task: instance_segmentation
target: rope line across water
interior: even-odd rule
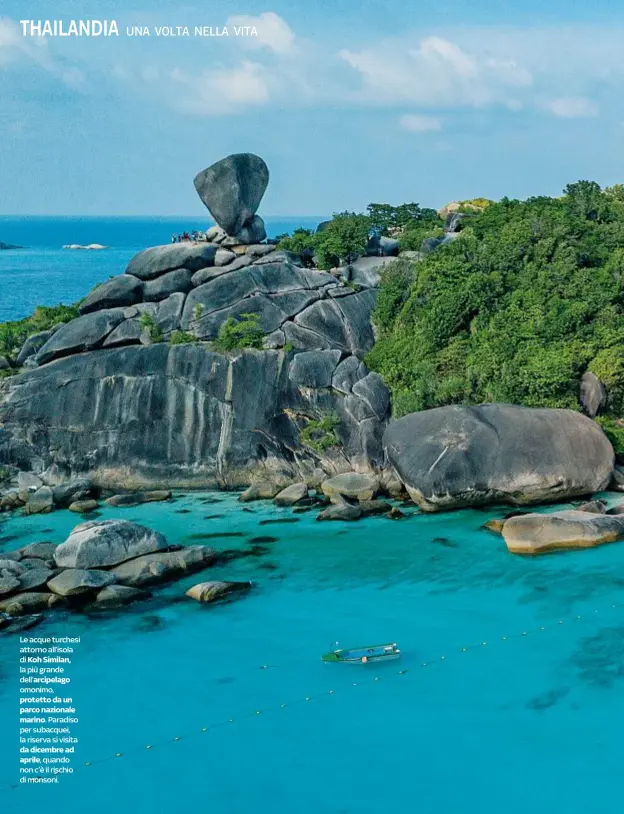
[[[303,696],[280,704],[267,707],[239,715],[235,718],[222,719],[185,733],[137,747],[80,763],[76,768],[85,768],[159,748],[208,733],[219,728],[289,708],[293,706],[327,698],[336,695],[336,690],[332,689],[311,695]],[[566,623],[566,619],[560,619],[556,622],[512,634],[502,636],[498,639],[452,648],[446,654],[422,662],[411,670],[402,669],[384,676],[383,680],[395,677],[403,677],[411,672],[413,676],[420,668],[427,668],[447,661],[450,657],[477,650],[481,650],[487,646],[516,639],[521,639],[530,635],[551,629],[555,629]],[[369,676],[353,682],[349,686],[354,687],[382,681],[382,676]],[[601,612],[597,608],[590,612],[569,617],[567,621],[588,620]],[[0,791],[14,790],[19,787],[19,782],[0,787]],[[624,607],[622,603],[614,603],[608,609],[616,609]],[[276,665],[262,665],[260,669],[276,668]],[[340,690],[347,690],[347,685]]]

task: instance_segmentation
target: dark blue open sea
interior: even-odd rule
[[[151,603],[96,617],[60,614],[48,618],[35,633],[83,637],[71,669],[73,695],[80,720],[74,772],[55,786],[14,786],[19,776],[19,638],[0,636],[0,811],[111,814],[175,813],[256,814],[614,814],[622,810],[621,774],[624,758],[624,542],[581,551],[525,559],[508,553],[502,539],[480,528],[488,518],[503,516],[505,509],[422,515],[414,509],[404,521],[370,518],[351,524],[315,523],[314,512],[297,515],[268,503],[239,505],[236,493],[180,495],[176,502],[102,511],[102,518],[125,517],[163,532],[171,543],[207,542],[218,547],[247,546],[255,534],[275,537],[265,555],[238,560],[165,587]],[[0,319],[25,317],[37,303],[75,302],[98,281],[120,272],[134,251],[169,239],[171,232],[207,224],[166,220],[0,220],[0,240],[31,246],[21,252],[0,252]],[[39,540],[63,541],[80,518],[62,511],[30,517],[0,515],[0,553]],[[323,664],[319,657],[335,641],[347,647],[397,640],[403,652],[401,661],[378,665]],[[191,584],[213,578],[254,580],[253,592],[236,603],[204,607],[182,596]],[[63,252],[62,243],[109,243],[107,252]],[[268,222],[273,234],[311,221]]]
[[[213,223],[207,218],[129,218],[9,217],[0,215],[0,242],[26,247],[18,250],[0,251],[0,322],[27,317],[37,305],[70,304],[79,300],[96,284],[124,271],[128,261],[137,252],[148,247],[170,242],[172,234],[205,229]],[[324,217],[264,218],[269,238],[292,231],[299,226],[314,228]],[[104,250],[63,250],[62,245],[74,244],[87,245],[93,243],[109,246]]]

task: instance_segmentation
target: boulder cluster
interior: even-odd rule
[[[181,578],[213,566],[221,556],[207,545],[170,546],[164,536],[145,527],[125,520],[86,521],[75,527],[65,542],[57,544],[50,542],[37,542],[18,549],[0,554],[0,628],[8,627],[14,618],[60,608],[74,609],[105,610],[123,607],[133,602],[149,598],[151,589],[155,586]],[[208,603],[223,598],[226,594],[242,590],[239,583],[212,583],[221,587],[196,598]]]

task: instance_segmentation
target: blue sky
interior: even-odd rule
[[[268,163],[272,179],[260,212],[269,215],[321,215],[343,210],[362,210],[370,201],[415,202],[436,207],[456,198],[558,194],[567,182],[586,177],[607,184],[624,181],[624,7],[619,12],[612,1],[541,0],[437,0],[426,4],[393,0],[186,3],[53,0],[3,1],[0,12],[0,214],[202,214],[203,208],[191,183],[196,172],[229,153],[248,150],[260,154]],[[120,38],[24,38],[18,20],[23,19],[117,19]],[[155,37],[153,26],[255,26],[258,37]],[[125,37],[126,25],[150,26],[150,38]]]

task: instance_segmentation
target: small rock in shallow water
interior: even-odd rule
[[[250,582],[234,582],[212,581],[198,584],[186,591],[186,596],[203,603],[211,603],[229,597],[233,594],[248,592],[252,586]]]
[[[495,518],[490,520],[483,524],[482,528],[487,530],[496,534],[502,534],[502,531],[505,521],[504,519],[499,519]]]
[[[408,516],[397,507],[392,507],[386,515],[387,518],[395,520],[398,519],[403,519]]]
[[[84,500],[72,502],[67,509],[72,512],[84,514],[92,512],[98,508],[98,502],[92,499],[87,499],[89,500]]]
[[[293,484],[280,491],[275,497],[273,501],[277,506],[291,506],[308,497],[308,488],[307,483],[299,483]]]
[[[521,554],[535,554],[563,549],[587,548],[621,539],[624,535],[624,517],[594,514],[572,510],[566,510],[545,514],[529,514],[511,518],[503,525],[503,537],[510,552]]]
[[[250,539],[249,542],[251,544],[260,544],[273,543],[278,542],[278,538],[270,536],[258,536]]]
[[[602,500],[593,500],[582,504],[577,507],[577,510],[580,511],[597,514],[605,514],[607,510],[607,503]]]
[[[299,522],[299,518],[278,518],[274,519],[267,519],[259,521],[259,525],[278,524],[285,524]]]
[[[263,481],[251,485],[240,494],[239,499],[240,502],[245,502],[263,499],[271,499],[275,497],[280,490],[280,486],[270,481]]]
[[[319,514],[316,519],[318,521],[352,521],[360,519],[363,515],[362,511],[359,506],[346,504],[340,505],[331,505]]]

